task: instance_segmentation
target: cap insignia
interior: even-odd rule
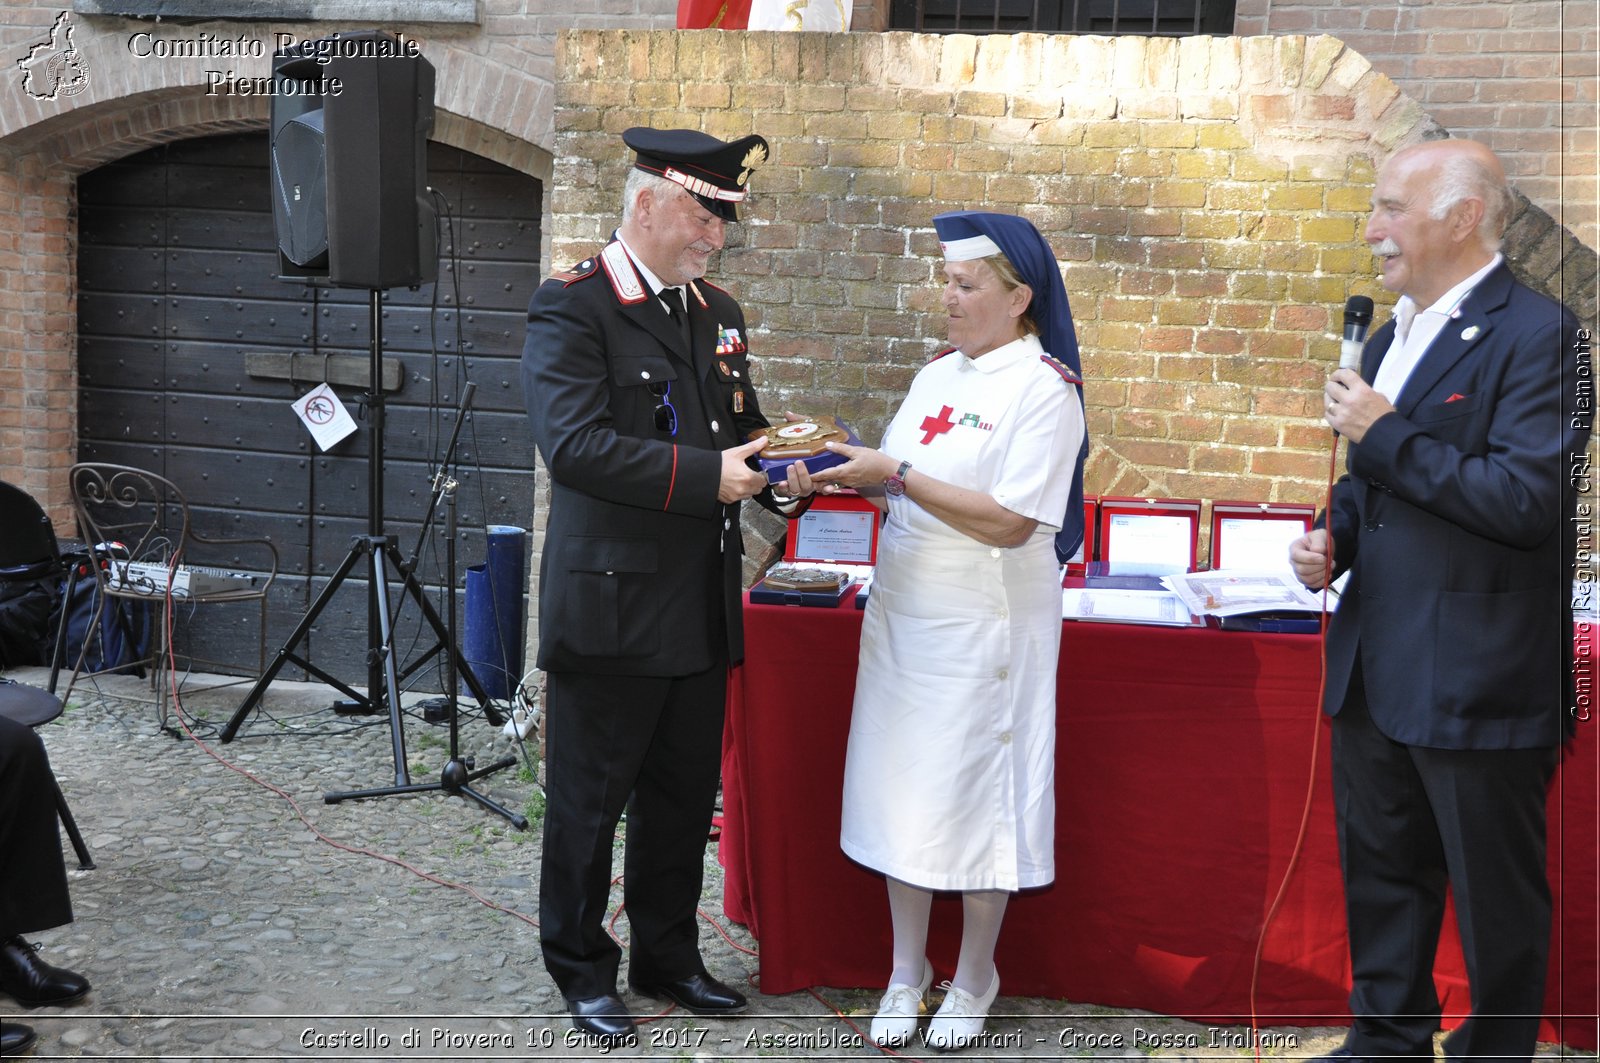
[[[741,186],[746,184],[754,169],[763,164],[768,158],[767,148],[761,144],[755,144],[747,151],[741,163],[742,170],[736,178],[736,183]]]

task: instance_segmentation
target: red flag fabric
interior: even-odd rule
[[[677,12],[677,29],[710,29],[741,30],[747,28],[752,0],[679,0]]]

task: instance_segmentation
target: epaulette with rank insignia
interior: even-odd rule
[[[1083,385],[1082,378],[1063,362],[1048,353],[1040,355],[1040,360],[1058,373],[1067,383],[1079,386]]]
[[[567,286],[592,276],[599,268],[598,258],[591,257],[583,260],[568,270],[550,275],[547,279]]]

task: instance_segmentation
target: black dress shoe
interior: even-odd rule
[[[34,1007],[64,1005],[82,998],[90,989],[88,981],[77,973],[50,965],[36,956],[37,948],[17,936],[0,943],[0,990],[25,1007]]]
[[[635,1037],[635,1020],[619,997],[611,993],[595,997],[570,1000],[569,1005],[574,1027],[577,1031],[608,1043],[631,1043]]]
[[[1363,1063],[1347,1046],[1342,1045],[1325,1055],[1304,1061],[1306,1063]]]
[[[7,1020],[0,1024],[0,1056],[10,1057],[29,1049],[36,1040],[35,1030],[27,1026]]]
[[[650,982],[629,981],[630,988],[645,996],[668,999],[697,1015],[722,1015],[739,1013],[747,1007],[748,1001],[742,994],[705,973],[699,973],[680,979]]]

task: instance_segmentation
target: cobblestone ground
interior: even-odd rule
[[[119,677],[74,693],[66,714],[41,732],[98,867],[71,873],[76,922],[35,936],[47,960],[85,973],[94,989],[79,1006],[23,1012],[0,997],[0,1021],[23,1020],[40,1032],[36,1058],[205,1060],[294,1058],[383,1060],[637,1057],[690,1060],[870,1059],[885,1055],[864,1038],[880,990],[827,988],[775,997],[751,989],[751,1013],[721,1021],[671,1011],[644,1024],[638,1044],[603,1052],[570,1032],[561,1001],[539,960],[535,924],[541,795],[525,760],[474,785],[534,822],[522,832],[462,797],[435,793],[324,803],[324,793],[389,786],[396,777],[388,718],[335,716],[325,687],[277,683],[231,744],[216,735],[245,695],[242,686],[200,693],[193,677],[183,698],[194,736],[162,733],[151,693],[141,680]],[[985,1042],[953,1058],[968,1059],[1252,1059],[1248,1028],[1212,1028],[1166,1017],[1051,1000],[1003,997],[995,1005]],[[721,870],[708,850],[702,945],[711,973],[738,986],[754,985],[757,945],[743,928],[721,919]],[[413,781],[435,782],[448,754],[448,728],[408,715],[405,736]],[[1332,1028],[1274,1028],[1264,1031],[1263,1058],[1312,1058],[1337,1046],[1344,1031]],[[463,719],[461,751],[483,766],[519,750],[476,717]],[[21,669],[9,677],[44,685],[44,669]],[[657,1016],[654,1002],[629,997],[639,1015]]]

